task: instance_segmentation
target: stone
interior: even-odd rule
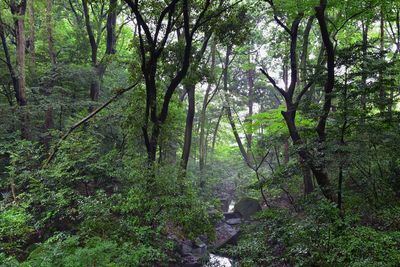
[[[241,218],[234,218],[226,220],[226,223],[230,225],[237,225],[241,223]]]
[[[182,259],[182,265],[180,266],[187,267],[200,267],[202,266],[201,259],[193,255],[188,255]]]
[[[225,212],[224,215],[225,220],[227,220],[237,218],[242,218],[242,215],[238,212]]]
[[[221,204],[221,208],[223,212],[227,212],[229,209],[229,205],[231,201],[229,198],[222,198],[221,200],[220,198]]]
[[[199,238],[197,238],[194,243],[193,246],[192,254],[196,256],[197,257],[202,258],[206,256],[207,254],[207,245]]]
[[[182,255],[189,255],[191,254],[193,250],[193,246],[191,241],[187,240],[183,241],[181,241],[179,245],[179,253]]]
[[[228,244],[236,244],[239,235],[240,229],[236,226],[232,226],[224,222],[217,226],[215,230],[216,230],[216,240],[214,243],[214,248],[218,249]]]
[[[246,220],[250,220],[253,215],[262,209],[258,201],[258,200],[251,198],[246,197],[239,200],[235,205],[234,210],[235,212],[239,212],[243,217]]]

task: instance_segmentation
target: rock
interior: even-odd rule
[[[216,227],[216,240],[213,246],[217,249],[222,247],[228,244],[235,244],[239,235],[239,227],[235,226],[232,226],[226,223],[221,223],[220,225]]]
[[[229,209],[229,205],[231,201],[230,198],[222,198],[221,200],[220,198],[221,204],[221,208],[223,212],[227,212]]]
[[[193,255],[186,255],[182,260],[182,267],[201,267],[202,265],[201,259],[200,258]]]
[[[217,215],[218,214],[218,210],[213,207],[209,207],[208,209],[208,213],[209,217],[213,217]]]
[[[226,223],[230,225],[237,225],[241,223],[241,218],[234,218],[226,220]]]
[[[189,255],[191,254],[193,250],[193,246],[192,242],[188,240],[183,240],[185,241],[180,241],[179,246],[179,253],[182,255]]]
[[[242,215],[238,212],[225,212],[224,215],[225,220],[227,220],[237,218],[242,218]]]
[[[196,256],[197,257],[202,258],[206,256],[207,254],[207,246],[201,239],[197,238],[194,243],[193,245],[192,254]]]
[[[235,212],[239,212],[246,220],[250,219],[251,217],[252,216],[259,211],[261,211],[261,207],[258,201],[258,200],[251,198],[246,197],[239,200],[235,205],[234,210]]]

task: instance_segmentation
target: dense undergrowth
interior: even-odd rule
[[[280,266],[284,265],[295,266],[383,266],[398,266],[400,262],[399,248],[400,244],[400,227],[399,222],[400,210],[399,206],[385,208],[379,211],[375,210],[368,210],[367,218],[363,218],[349,210],[346,214],[341,215],[335,205],[325,201],[316,204],[305,203],[302,212],[289,211],[285,208],[277,208],[265,209],[256,216],[256,221],[243,229],[243,233],[238,245],[225,250],[224,252],[231,256],[240,260],[240,266]]]

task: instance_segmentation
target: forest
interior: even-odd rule
[[[292,267],[296,266],[325,267],[400,267],[400,0],[0,0],[0,267],[45,267],[179,266],[188,267]]]

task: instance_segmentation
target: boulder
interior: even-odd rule
[[[238,212],[225,212],[224,215],[225,220],[227,220],[237,218],[242,218],[242,215]]]
[[[193,245],[191,241],[187,240],[181,240],[178,247],[179,249],[179,253],[184,256],[185,255],[190,255],[192,253],[193,249]]]
[[[258,201],[258,200],[251,198],[246,197],[239,200],[235,205],[234,210],[235,212],[239,212],[243,217],[243,218],[247,220],[251,218],[253,215],[259,211],[261,211],[261,207]]]
[[[207,245],[199,238],[197,238],[193,243],[193,245],[192,254],[200,258],[207,256]]]
[[[216,232],[216,240],[213,245],[215,249],[221,248],[222,247],[228,244],[236,244],[239,234],[240,231],[238,226],[233,226],[223,222],[217,226],[215,230]]]
[[[202,267],[202,263],[200,258],[190,254],[190,255],[185,256],[182,260],[182,262],[181,266],[184,267]]]
[[[232,218],[227,220],[226,219],[226,223],[230,225],[237,225],[241,223],[241,218]]]

